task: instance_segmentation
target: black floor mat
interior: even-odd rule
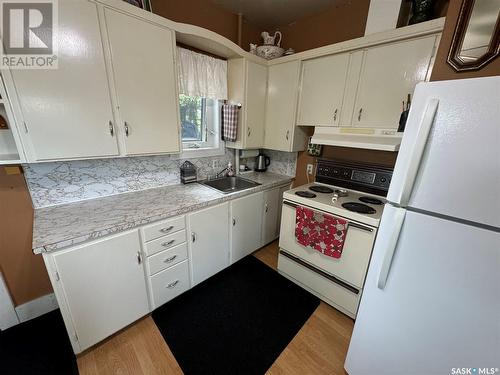
[[[252,256],[248,256],[153,312],[152,316],[182,369],[187,375],[196,374],[264,374],[304,324],[319,304],[319,299],[288,280]]]
[[[0,375],[67,375],[78,374],[77,362],[59,310],[55,310],[49,313],[0,332]]]

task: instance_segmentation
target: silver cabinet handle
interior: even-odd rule
[[[142,264],[142,258],[141,253],[139,250],[137,253],[137,261],[139,265]]]
[[[268,205],[266,202],[265,207],[265,211],[267,214],[268,210]]]
[[[236,224],[236,219],[234,218],[232,218],[232,225],[235,226]]]
[[[250,137],[251,133],[251,128],[249,127],[246,128],[248,129],[247,132],[248,137]]]
[[[125,120],[124,124],[125,134],[128,138],[129,134],[129,126],[127,122]]]
[[[174,255],[170,257],[165,259],[163,262],[165,263],[169,263],[176,259],[177,257],[177,255]]]
[[[362,120],[361,119],[363,109],[361,108],[360,107],[358,114],[358,121]]]
[[[289,140],[289,135],[290,131],[288,130],[287,129],[286,136],[286,140]]]
[[[167,242],[162,243],[161,245],[164,247],[166,247],[172,245],[175,241],[175,239],[173,239]]]
[[[172,226],[162,228],[161,227],[160,232],[165,233],[169,232],[170,231],[175,227],[171,225]]]
[[[335,109],[333,119],[335,123],[337,119],[337,117],[338,109]]]
[[[114,135],[114,128],[113,123],[110,119],[109,124],[109,131],[111,136],[113,137]]]
[[[191,233],[192,242],[194,243],[196,240],[196,233],[194,232]]]
[[[179,282],[179,280],[177,280],[167,285],[166,288],[174,288]]]

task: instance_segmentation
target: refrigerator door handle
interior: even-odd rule
[[[406,169],[406,174],[402,185],[401,192],[400,205],[404,207],[408,205],[411,193],[412,193],[413,187],[420,165],[427,141],[438,107],[439,100],[434,98],[428,101],[425,111],[420,122],[415,140],[415,143],[412,152],[412,156]]]
[[[377,244],[386,250],[381,264],[379,273],[378,278],[377,285],[379,289],[384,289],[386,284],[392,262],[393,257],[396,249],[399,237],[405,217],[406,213],[406,209],[398,208],[394,207],[393,210],[395,210],[392,226],[392,231],[389,235],[386,242],[387,243]]]

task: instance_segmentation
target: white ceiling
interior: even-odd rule
[[[211,0],[212,2],[229,11],[236,14],[241,13],[247,20],[260,26],[270,28],[275,26],[286,25],[296,20],[319,12],[331,6],[341,4],[347,2],[344,0]]]

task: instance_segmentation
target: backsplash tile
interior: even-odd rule
[[[272,150],[265,149],[261,151],[267,156],[270,157],[271,162],[267,170],[268,171],[274,173],[295,177],[296,173],[297,152],[284,152]],[[245,159],[241,159],[241,164],[246,164],[249,168],[253,169],[255,163],[254,158],[249,158]]]
[[[162,156],[152,156],[106,159],[24,164],[25,176],[32,199],[33,206],[37,208],[101,197],[163,186],[180,184],[179,167],[186,159],[179,159],[175,156],[164,155]],[[234,152],[227,148],[224,156],[188,159],[198,167],[198,175],[200,179],[219,171],[230,162],[234,164]],[[220,166],[214,170],[212,166],[212,160],[217,160]]]
[[[24,164],[25,176],[32,199],[34,208],[38,208],[124,193],[164,186],[180,184],[179,167],[186,159],[178,159],[178,155],[152,156],[72,161]],[[221,170],[230,162],[234,164],[234,150],[226,149],[225,155],[216,157],[194,158],[189,159],[198,168],[198,178],[202,179]],[[268,171],[282,175],[295,176],[297,153],[291,153],[268,150],[263,151],[272,159]],[[212,166],[213,160],[217,160],[218,167],[213,170]],[[253,158],[248,160],[249,166],[253,167]]]

